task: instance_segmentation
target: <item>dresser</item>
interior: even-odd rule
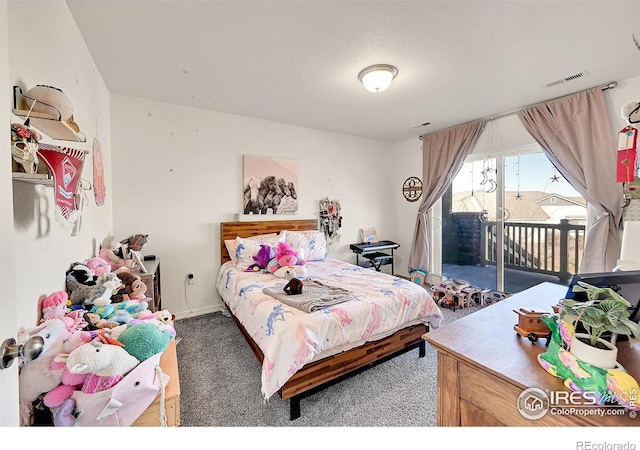
[[[595,409],[610,409],[593,407],[594,414],[553,414],[550,409],[543,417],[534,420],[524,417],[518,408],[518,398],[527,388],[537,388],[547,392],[570,392],[561,379],[553,376],[544,370],[537,360],[537,355],[546,350],[545,339],[532,342],[516,333],[513,327],[518,323],[518,315],[513,311],[522,308],[552,312],[551,307],[564,297],[568,287],[551,283],[542,283],[425,334],[423,338],[437,350],[438,375],[437,426],[640,426],[640,417],[632,417],[626,409],[623,415],[597,415]],[[636,380],[640,380],[640,342],[633,340],[618,343],[618,360]]]

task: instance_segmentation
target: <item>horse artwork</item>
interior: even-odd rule
[[[244,156],[244,165],[243,204],[242,208],[243,214],[296,214],[298,206],[296,189],[297,183],[297,165],[294,161],[260,157]]]

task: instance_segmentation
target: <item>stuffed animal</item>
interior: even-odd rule
[[[69,296],[66,291],[57,291],[46,297],[42,302],[42,307],[40,323],[44,322],[51,319],[59,319],[63,317],[67,314],[67,303]]]
[[[82,345],[91,341],[91,335],[87,332],[77,332],[78,339],[73,340],[73,347],[65,345],[65,353],[60,353],[54,356],[50,366],[52,370],[61,372],[61,377],[60,384],[45,394],[43,398],[44,405],[50,408],[55,408],[61,406],[66,399],[70,398],[73,392],[81,388],[85,381],[87,376],[86,374],[74,374],[69,371],[66,365],[70,352]]]
[[[256,262],[250,266],[244,271],[251,272],[256,272],[266,268],[269,263],[275,256],[275,249],[271,245],[265,244],[261,244],[260,249],[257,254],[252,259]]]
[[[34,328],[20,331],[19,340],[22,344],[28,339],[39,335],[44,341],[43,348],[38,357],[30,361],[26,361],[20,369],[19,380],[20,420],[22,426],[28,425],[32,415],[33,407],[32,403],[41,395],[48,392],[60,384],[62,372],[50,370],[53,357],[64,351],[64,342],[70,334],[64,321],[60,319],[51,319]]]
[[[141,323],[130,326],[119,335],[118,341],[124,344],[124,349],[139,361],[143,361],[155,355],[164,351],[173,337],[171,334],[162,331],[153,324],[146,322]]]
[[[89,329],[113,328],[122,325],[118,322],[106,320],[102,318],[97,314],[89,312],[85,312],[84,317],[85,321],[88,323]]]
[[[93,270],[88,267],[85,263],[77,262],[73,262],[66,273],[66,289],[69,294],[69,301],[71,305],[81,305],[84,301],[88,293],[97,283],[98,278]]]
[[[141,323],[150,323],[160,330],[171,335],[173,337],[177,336],[173,325],[174,315],[170,313],[167,309],[163,309],[154,313],[144,314],[141,313],[137,314],[135,318],[128,323],[128,325],[133,325]]]
[[[104,238],[99,251],[99,256],[105,260],[110,264],[111,270],[109,271],[117,273],[128,271],[132,265],[132,261],[119,257],[116,252],[120,249],[121,245],[114,236],[108,236]]]
[[[302,277],[306,275],[306,266],[282,266],[273,273],[273,275],[279,278],[283,278],[289,280],[295,277]]]
[[[272,273],[274,273],[283,266],[296,266],[303,267],[307,265],[304,258],[300,252],[294,250],[290,244],[286,242],[279,242],[276,247],[274,259],[273,257],[267,265],[267,270]]]
[[[95,275],[99,277],[104,275],[107,273],[111,272],[111,267],[110,263],[103,258],[99,257],[94,257],[87,260],[86,264],[90,269],[94,271]]]
[[[145,294],[147,290],[147,285],[142,281],[140,277],[129,272],[117,274],[122,282],[122,286],[116,295],[116,301],[139,300],[143,300],[146,298]]]
[[[107,344],[94,340],[77,348],[71,352],[67,360],[66,365],[70,373],[75,374],[94,374],[102,377],[121,378],[139,364],[139,360],[126,351],[123,347],[117,345]]]
[[[73,305],[78,305],[91,306],[97,303],[97,306],[104,306],[111,303],[111,297],[120,287],[122,283],[115,273],[110,272],[99,278],[97,284],[90,286],[77,285],[70,295],[70,299]]]
[[[133,320],[137,314],[145,314],[148,309],[148,302],[136,300],[129,300],[113,304],[109,304],[101,307],[93,306],[90,312],[98,314],[102,318],[111,321],[115,321],[121,324],[126,324]]]
[[[104,275],[104,278],[100,285],[101,290],[98,295],[98,296],[92,299],[85,299],[85,305],[94,305],[99,307],[104,306],[111,303],[111,298],[114,294],[118,292],[122,285],[122,281],[116,274],[112,273],[108,273]]]

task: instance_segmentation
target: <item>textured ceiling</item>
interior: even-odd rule
[[[640,75],[640,53],[632,37],[640,38],[640,1],[500,1],[387,1],[70,1],[66,0],[110,92],[392,142],[397,142],[472,120],[501,113],[599,85]],[[366,91],[356,78],[361,68],[378,63],[394,64],[400,72],[388,90],[378,94]],[[545,84],[586,70],[585,76],[547,88]],[[426,121],[432,125],[416,128]]]

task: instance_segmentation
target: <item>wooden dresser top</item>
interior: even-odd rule
[[[533,343],[517,334],[513,328],[518,322],[518,315],[513,311],[522,308],[552,312],[551,306],[557,304],[565,295],[568,287],[551,283],[542,283],[425,334],[424,339],[439,351],[453,355],[458,359],[470,363],[495,376],[523,389],[534,387],[556,391],[567,390],[561,379],[553,376],[544,370],[537,360],[537,355],[546,350],[544,337]],[[618,361],[636,380],[640,380],[640,343],[636,340],[618,342]],[[628,420],[630,425],[640,426],[640,416],[634,420],[625,414],[624,418],[610,417],[602,420],[609,425],[621,425]]]

